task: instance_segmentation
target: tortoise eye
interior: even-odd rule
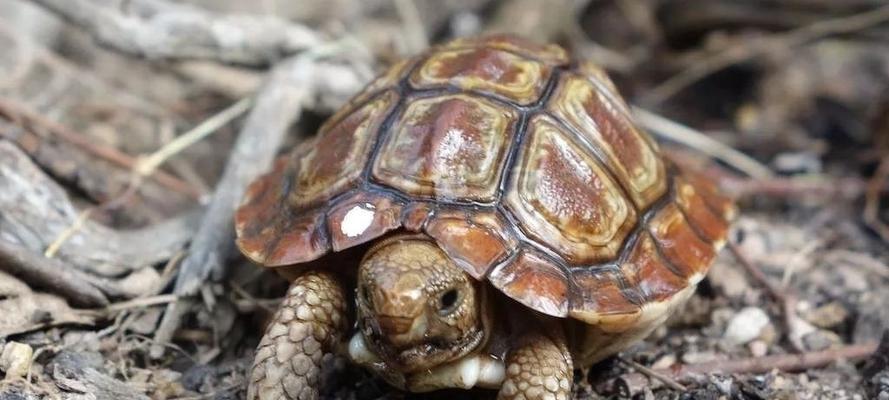
[[[450,289],[442,294],[439,302],[440,306],[439,311],[440,314],[445,315],[451,312],[455,307],[459,299],[459,293],[457,289]]]

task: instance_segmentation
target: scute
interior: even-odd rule
[[[294,159],[295,170],[293,186],[289,193],[289,201],[294,208],[303,209],[323,202],[355,185],[369,156],[372,139],[379,128],[383,120],[395,103],[396,97],[393,92],[387,92],[375,98],[338,121],[324,125],[316,138],[316,145],[311,146],[305,154],[299,153]]]
[[[669,265],[681,276],[689,279],[689,283],[696,283],[703,277],[716,255],[715,247],[711,244],[707,243],[696,234],[676,204],[670,203],[656,213],[650,222],[648,229],[660,248]]]
[[[519,254],[515,260],[497,267],[491,273],[489,277],[491,284],[522,304],[548,315],[560,317],[568,316],[568,299],[571,292],[570,278],[563,269],[545,257],[533,251],[527,250]]]
[[[513,138],[518,115],[515,110],[499,106],[485,99],[461,94],[412,100],[392,128],[373,166],[373,177],[380,182],[409,194],[439,199],[460,199],[481,202],[493,202],[506,156],[506,152]]]
[[[603,268],[599,269],[575,272],[573,278],[578,288],[572,295],[570,315],[589,324],[599,325],[608,330],[622,330],[632,325],[641,315],[641,307],[630,300],[621,287],[621,273],[612,270]]]
[[[645,209],[665,193],[667,186],[664,165],[643,135],[633,124],[622,107],[608,95],[608,85],[595,83],[592,79],[601,79],[565,73],[550,102],[549,109],[578,132],[580,137],[603,152],[609,167],[626,190],[638,209]]]
[[[426,227],[426,233],[435,239],[449,257],[476,279],[483,279],[491,268],[503,261],[514,252],[517,246],[516,240],[509,234],[509,230],[501,219],[491,212],[471,212],[457,209],[438,211]]]
[[[531,104],[539,99],[548,80],[552,67],[534,60],[525,58],[510,52],[489,47],[477,47],[479,48],[445,49],[434,53],[412,74],[410,81],[413,86],[420,89],[440,87],[451,85],[464,90],[474,90],[489,94],[524,105]]]
[[[636,222],[636,211],[632,205],[623,195],[618,185],[608,175],[602,165],[583,147],[574,140],[573,134],[566,132],[548,117],[537,116],[531,121],[518,163],[513,168],[513,182],[507,193],[506,206],[518,219],[525,234],[535,238],[560,254],[569,262],[576,266],[615,259],[622,243]]]
[[[678,275],[665,265],[665,261],[661,257],[654,241],[647,232],[642,231],[630,251],[629,257],[620,266],[623,275],[628,287],[633,287],[644,302],[661,302],[676,294],[687,286],[688,282],[686,278]]]
[[[737,208],[705,178],[667,162],[651,138],[633,124],[630,111],[603,70],[591,62],[570,62],[564,50],[555,45],[539,45],[511,36],[497,35],[480,38],[458,39],[395,65],[375,80],[323,125],[316,137],[296,147],[291,157],[277,161],[273,170],[251,184],[234,218],[238,246],[248,258],[267,267],[299,264],[400,231],[426,233],[468,274],[491,285],[529,308],[551,316],[573,318],[595,326],[596,335],[586,338],[599,353],[585,355],[595,360],[613,350],[594,343],[597,339],[618,347],[613,335],[635,339],[649,333],[691,294],[724,243]],[[294,268],[282,268],[282,273],[292,276]]]
[[[558,45],[550,44],[540,44],[516,36],[504,34],[495,34],[481,37],[459,38],[454,40],[444,45],[445,48],[463,48],[468,47],[473,48],[486,47],[498,49],[511,52],[552,65],[561,65],[569,63],[569,58],[566,51]]]
[[[390,196],[377,193],[359,192],[338,202],[328,213],[327,224],[331,238],[332,250],[339,251],[361,244],[381,236],[385,233],[401,226],[401,204]]]

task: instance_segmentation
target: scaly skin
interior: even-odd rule
[[[563,337],[549,338],[538,331],[532,331],[520,337],[507,355],[506,377],[498,394],[498,400],[566,400],[570,398],[573,379],[573,364],[571,355],[567,348]]]
[[[323,358],[330,355],[347,328],[346,301],[342,286],[334,276],[323,272],[307,271],[293,281],[284,300],[267,329],[257,349],[248,385],[247,400],[308,400],[317,399]]]

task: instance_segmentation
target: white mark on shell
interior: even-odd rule
[[[344,235],[350,238],[356,237],[362,235],[370,226],[374,220],[375,213],[373,205],[367,203],[353,206],[344,216],[341,225],[341,230]]]

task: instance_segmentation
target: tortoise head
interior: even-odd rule
[[[359,268],[356,299],[359,328],[367,346],[388,364],[402,372],[410,372],[427,368],[459,358],[479,347],[485,336],[483,318],[484,288],[460,268],[430,239],[424,236],[396,236],[379,244],[368,251]]]

